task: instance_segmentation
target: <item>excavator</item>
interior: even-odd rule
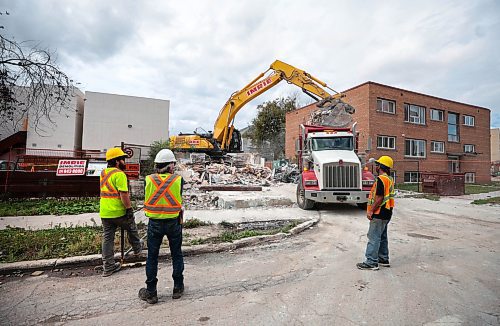
[[[207,132],[199,128],[190,134],[180,133],[179,135],[170,137],[170,148],[175,151],[179,151],[205,153],[212,157],[221,157],[228,153],[236,153],[241,152],[241,134],[234,126],[235,116],[244,105],[284,80],[289,84],[293,84],[301,88],[306,94],[310,96],[318,102],[317,106],[321,108],[336,105],[344,95],[335,91],[329,87],[323,82],[304,71],[279,60],[277,60],[271,64],[269,69],[259,75],[241,90],[234,92],[222,108],[215,122],[213,132]],[[334,93],[331,94],[327,89]]]

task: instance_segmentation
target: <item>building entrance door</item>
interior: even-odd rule
[[[449,172],[452,173],[458,173],[460,172],[459,163],[459,157],[457,156],[450,156],[448,157],[449,163]]]

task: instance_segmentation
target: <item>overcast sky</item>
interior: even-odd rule
[[[335,90],[341,91],[368,81],[373,81],[426,94],[489,108],[491,112],[491,127],[500,127],[500,1],[491,0],[477,1],[348,1],[318,0],[282,1],[278,0],[198,1],[128,1],[0,0],[0,10],[9,10],[10,16],[0,15],[3,34],[21,41],[36,40],[43,46],[57,51],[59,66],[79,83],[80,90],[165,99],[170,100],[170,133],[191,132],[198,126],[211,131],[219,111],[231,94],[243,87],[278,59],[302,69],[325,82]],[[299,88],[285,83],[272,89],[245,106],[236,117],[236,127],[245,128],[257,114],[256,107],[266,101],[299,93]],[[302,105],[308,104],[310,100],[302,95],[299,99]]]

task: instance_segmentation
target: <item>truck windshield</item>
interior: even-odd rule
[[[312,138],[312,151],[335,150],[353,150],[353,146],[352,137],[334,137],[330,138]]]

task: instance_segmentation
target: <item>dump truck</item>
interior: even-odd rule
[[[358,138],[356,132],[356,122],[350,127],[342,128],[329,126],[301,124],[299,128],[300,133],[296,143],[296,147],[301,175],[297,187],[297,203],[300,208],[306,210],[313,209],[316,203],[349,203],[356,204],[361,208],[366,208],[369,192],[375,180],[374,176],[365,166],[357,153],[357,146]]]

